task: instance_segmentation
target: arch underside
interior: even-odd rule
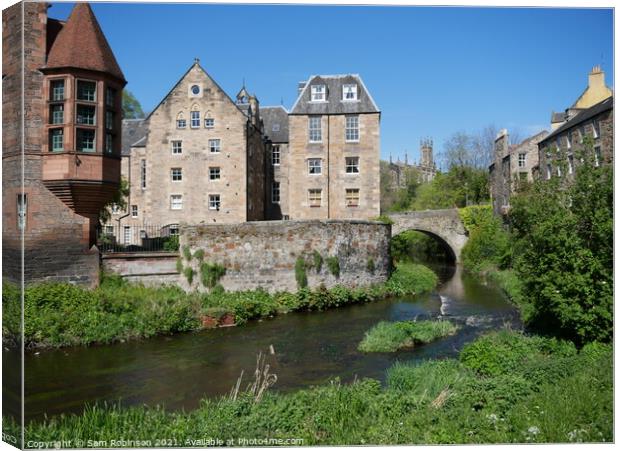
[[[457,249],[449,242],[449,240],[438,234],[432,231],[423,228],[417,227],[405,227],[397,231],[399,232],[393,236],[396,236],[402,233],[410,230],[422,233],[432,238],[442,245],[454,263],[459,263],[459,256],[460,252],[457,253]]]

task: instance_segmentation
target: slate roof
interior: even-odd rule
[[[146,143],[146,138],[148,131],[148,122],[144,119],[123,119],[122,126],[121,155],[130,155],[130,151],[131,147],[143,147]]]
[[[260,114],[263,121],[264,129],[264,134],[275,143],[289,143],[288,111],[282,106],[265,106],[260,108]]]
[[[125,82],[124,76],[91,8],[88,3],[77,3],[73,9],[70,16],[59,32],[49,52],[45,69],[71,67],[108,73]]]
[[[565,120],[566,114],[567,113],[561,112],[552,112],[551,119],[551,123],[563,122]]]
[[[587,109],[581,111],[568,121],[551,133],[538,144],[542,144],[550,140],[563,133],[567,130],[584,122],[606,111],[613,109],[613,96],[611,96],[606,99],[598,103]]]
[[[297,99],[291,110],[290,114],[294,115],[323,114],[348,114],[371,113],[379,113],[380,111],[369,92],[366,88],[360,76],[356,74],[344,74],[340,75],[315,75],[310,77]],[[327,97],[325,102],[310,102],[311,90],[310,85],[326,85]],[[358,101],[342,101],[342,84],[357,84],[358,97]]]

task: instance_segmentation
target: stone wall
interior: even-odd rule
[[[146,285],[180,284],[180,276],[176,269],[177,253],[162,252],[158,253],[148,252],[150,253],[115,253],[103,254],[102,259],[102,269],[106,272],[117,274],[131,282],[142,283]]]
[[[389,269],[389,254],[390,226],[381,223],[361,221],[265,221],[231,225],[214,224],[193,226],[182,226],[180,240],[182,250],[187,245],[192,255],[201,248],[204,252],[204,262],[221,264],[226,268],[226,273],[219,281],[224,288],[231,291],[255,289],[261,287],[268,291],[296,291],[295,264],[298,257],[304,258],[308,266],[313,266],[313,254],[315,250],[323,257],[323,264],[319,273],[314,267],[306,270],[309,287],[344,285],[350,287],[365,286],[386,281]],[[186,289],[206,290],[200,281],[200,261],[194,257],[188,262],[184,257],[183,262],[185,267],[191,266],[196,273],[191,288],[185,277],[181,277],[181,285]],[[339,278],[332,275],[327,267],[327,257],[337,257],[340,269]],[[374,271],[369,270],[369,260],[375,267]]]

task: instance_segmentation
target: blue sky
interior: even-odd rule
[[[446,139],[455,131],[476,131],[490,124],[510,130],[517,129],[524,136],[548,127],[551,111],[560,111],[571,105],[587,85],[587,74],[594,65],[601,64],[606,74],[607,85],[613,88],[613,13],[611,9],[409,7],[283,6],[184,4],[114,4],[96,3],[91,5],[128,81],[127,89],[134,93],[147,112],[156,106],[197,57],[210,75],[232,96],[240,89],[244,78],[248,89],[256,94],[262,106],[282,104],[290,109],[296,98],[296,84],[314,74],[359,73],[382,111],[381,128],[381,152],[383,158],[402,156],[408,150],[410,158],[418,159],[419,139],[433,137],[436,152],[440,152]],[[51,17],[63,19],[69,15],[73,3],[54,3],[49,12]]]

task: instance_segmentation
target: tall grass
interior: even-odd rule
[[[571,345],[507,332],[507,335],[491,334],[472,344],[473,349],[487,348],[482,358],[490,358],[506,352],[506,342],[530,351],[507,360],[517,360],[517,365],[502,366],[493,375],[483,375],[466,361],[454,359],[395,364],[388,372],[388,387],[382,388],[378,380],[363,379],[347,386],[336,381],[322,386],[285,394],[268,391],[258,403],[251,396],[203,401],[197,410],[184,413],[166,412],[160,408],[142,407],[122,408],[106,405],[87,408],[82,414],[61,416],[27,424],[25,440],[40,441],[86,439],[109,441],[122,436],[151,441],[164,437],[174,441],[177,446],[190,446],[185,440],[190,437],[218,437],[224,440],[261,437],[302,439],[305,445],[533,443],[603,442],[613,440],[613,392],[612,347],[608,345],[589,345],[579,351],[566,352]],[[551,372],[551,378],[528,378],[532,371],[549,372],[549,362],[560,362],[566,372]],[[17,425],[9,420],[5,430],[17,436]]]
[[[459,327],[448,321],[434,321],[426,320],[422,321],[381,322],[376,325],[366,333],[364,339],[359,343],[358,350],[365,352],[394,352],[400,349],[411,347],[417,344],[426,344],[438,339],[455,334]]]

